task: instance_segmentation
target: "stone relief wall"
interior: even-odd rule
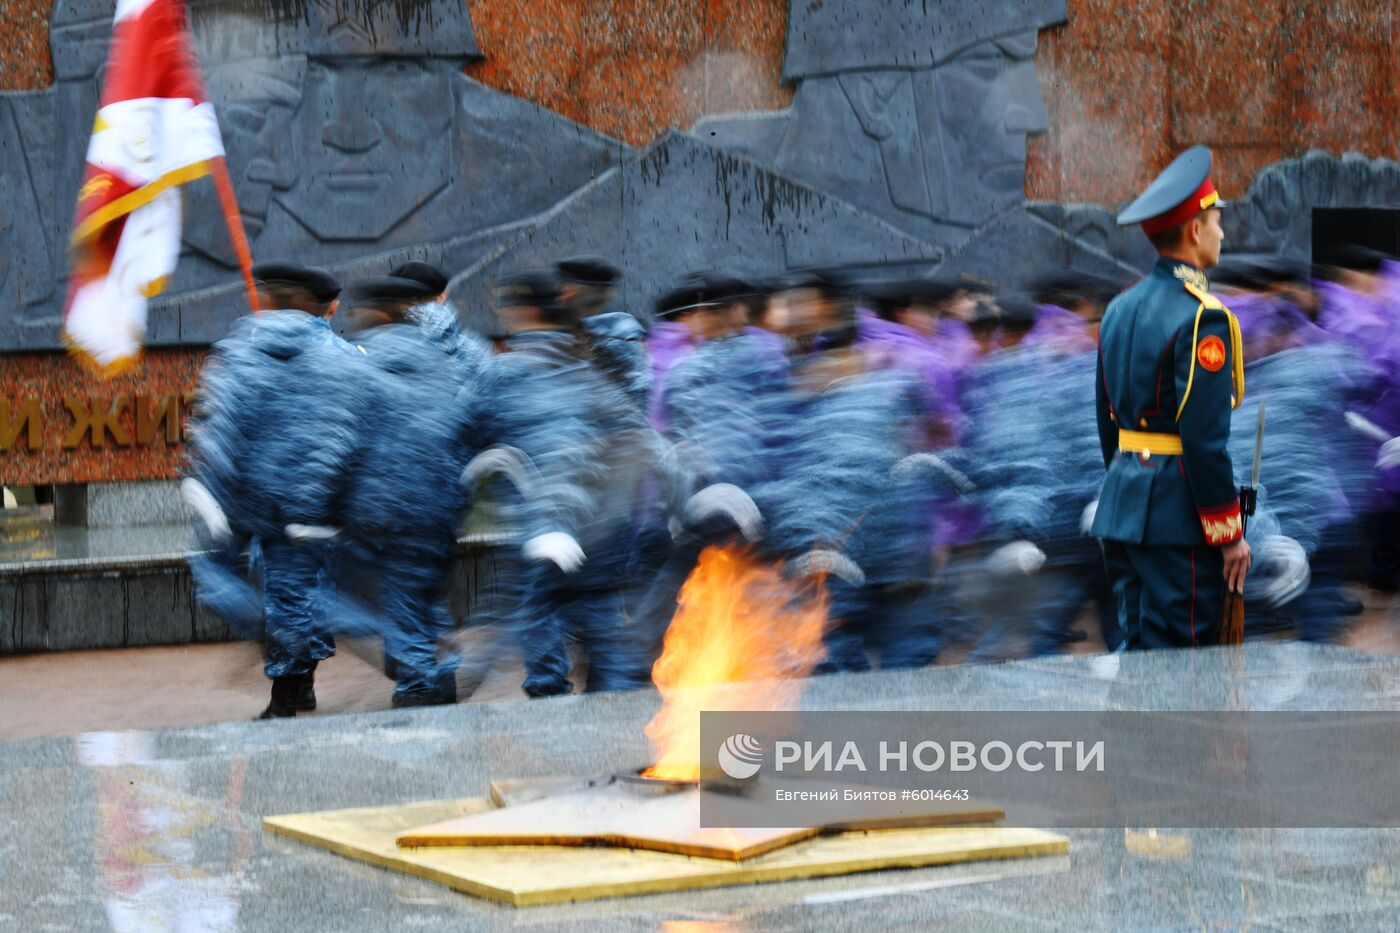
[[[1400,206],[1400,166],[1388,159],[1314,152],[1293,159],[1280,114],[1248,103],[1272,94],[1289,113],[1317,105],[1285,77],[1310,70],[1268,61],[1273,45],[1251,46],[1241,67],[1278,71],[1267,87],[1239,89],[1214,120],[1196,120],[1192,95],[1160,98],[1197,41],[1174,26],[1192,12],[1145,0],[1118,14],[1101,0],[790,0],[576,0],[189,0],[193,28],[256,258],[288,256],[329,266],[345,279],[384,271],[402,259],[421,256],[457,273],[450,290],[469,325],[490,327],[489,284],[497,273],[589,249],[617,258],[626,272],[623,305],[645,318],[656,294],[683,273],[714,265],[756,275],[809,265],[841,264],[878,272],[960,270],[1010,283],[1055,263],[1130,279],[1151,259],[1141,234],[1114,226],[1111,210],[1180,145],[1199,139],[1226,147],[1219,158],[1234,174],[1245,132],[1266,142],[1247,151],[1255,182],[1226,221],[1233,249],[1307,256],[1311,207]],[[48,27],[53,84],[34,57],[32,22],[0,56],[0,84],[21,90],[0,94],[0,353],[7,353],[9,401],[103,393],[55,355],[64,288],[67,230],[107,49],[114,0],[57,0]],[[187,389],[202,352],[244,308],[231,250],[208,182],[187,189],[185,254],[170,290],[152,309],[150,338],[161,373],[120,388],[132,401]],[[1345,142],[1393,157],[1394,55],[1373,55],[1357,36],[1383,41],[1400,23],[1350,15],[1368,2],[1337,7],[1353,30],[1343,45],[1369,109],[1345,108]],[[172,476],[179,449],[154,441],[148,448],[9,452],[0,457],[0,481],[29,482]],[[1303,112],[1293,135],[1321,133]],[[1112,116],[1116,132],[1087,131]],[[1312,39],[1295,30],[1295,56]],[[21,11],[49,0],[14,0]]]
[[[639,150],[461,73],[481,56],[468,6],[457,0],[190,0],[191,21],[210,93],[218,107],[232,172],[255,257],[292,256],[331,267],[348,279],[416,255],[461,272],[452,288],[469,322],[485,324],[488,276],[502,268],[549,260],[561,252],[591,248],[617,256],[628,276],[626,304],[641,314],[672,279],[701,266],[726,265],[756,275],[818,262],[907,271],[951,269],[996,277],[1010,286],[1055,262],[1128,278],[1151,259],[1142,238],[1116,228],[1107,209],[1026,200],[1028,140],[1050,128],[1034,57],[1040,31],[1067,22],[1066,0],[880,0],[789,2],[781,76],[793,89],[789,108],[702,117],[685,136],[665,133]],[[62,0],[53,7],[50,39],[54,85],[0,99],[0,351],[56,349],[64,293],[66,232],[108,42],[114,0]],[[202,345],[218,338],[241,309],[231,248],[208,182],[188,189],[184,256],[168,292],[152,309],[149,341],[153,346]],[[1318,169],[1288,185],[1273,168],[1258,176],[1255,211],[1231,225],[1255,244],[1315,189]],[[689,34],[680,10],[665,2],[657,15]],[[616,31],[626,25],[596,16],[574,24]],[[1284,249],[1295,252],[1307,235],[1290,227]],[[488,5],[497,26],[512,4]],[[1356,158],[1348,156],[1332,172],[1345,178]],[[562,24],[580,15],[555,10]],[[1269,200],[1275,188],[1292,200]]]
[[[1270,165],[1256,175],[1245,196],[1234,200],[1231,209],[1224,214],[1228,245],[1234,251],[1285,255],[1297,259],[1310,259],[1312,246],[1312,210],[1320,208],[1388,208],[1400,210],[1400,163],[1382,158],[1371,159],[1355,152],[1339,157],[1319,150]]]
[[[401,5],[360,0],[306,0],[281,5],[301,11],[269,18],[258,0],[191,0],[191,21],[210,97],[216,103],[235,188],[255,259],[285,257],[330,266],[347,277],[381,271],[409,256],[423,256],[452,269],[465,266],[525,222],[626,158],[628,147],[518,98],[487,88],[460,73],[464,64],[478,54],[467,10],[458,0],[402,0],[418,13],[400,16]],[[56,349],[65,288],[64,255],[72,211],[109,40],[114,0],[63,0],[54,9],[51,37],[55,82],[48,90],[0,97],[0,254],[9,258],[0,270],[0,350]],[[211,184],[200,181],[187,190],[183,258],[167,293],[152,305],[150,345],[206,344],[220,337],[241,308],[235,262]]]

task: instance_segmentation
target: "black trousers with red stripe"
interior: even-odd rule
[[[1126,647],[1130,650],[1217,645],[1225,597],[1222,551],[1208,546],[1187,547],[1141,546],[1106,540],[1102,542],[1107,572],[1113,587]]]

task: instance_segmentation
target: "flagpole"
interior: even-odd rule
[[[245,283],[249,305],[254,314],[260,311],[252,272],[252,258],[225,158],[220,156],[211,160],[212,175],[234,249]]]

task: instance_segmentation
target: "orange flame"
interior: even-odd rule
[[[655,764],[643,773],[647,777],[666,780],[698,780],[700,776],[699,713],[705,711],[790,709],[801,692],[801,681],[825,655],[823,636],[827,621],[827,599],[819,580],[813,593],[783,576],[778,566],[761,563],[741,548],[706,547],[680,593],[677,610],[666,635],[663,651],[653,669],[653,678],[663,697],[663,706],[645,729],[655,752]]]

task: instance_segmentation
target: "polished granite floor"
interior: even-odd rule
[[[655,693],[642,692],[204,727],[153,733],[106,733],[0,744],[0,930],[452,930],[497,928],[701,929],[922,928],[1010,930],[1394,930],[1400,927],[1400,831],[1320,830],[1071,831],[1071,855],[516,910],[355,863],[261,832],[263,815],[481,794],[492,777],[601,772],[648,760],[642,728],[657,706]],[[1400,709],[1400,659],[1293,643],[1250,645],[1239,658],[1214,651],[1061,659],[828,678],[811,682],[802,703],[810,709],[1209,709],[1225,700],[1254,709]]]

